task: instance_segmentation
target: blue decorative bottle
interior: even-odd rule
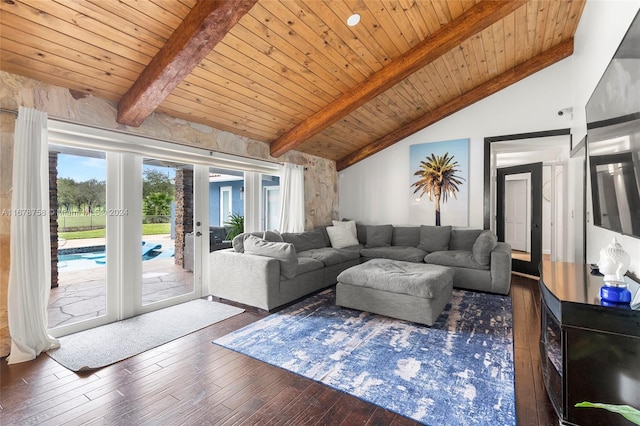
[[[628,307],[631,301],[631,293],[628,289],[624,277],[630,263],[630,257],[614,237],[613,242],[600,251],[600,259],[598,263],[598,267],[603,276],[604,285],[600,288],[601,305],[610,306]]]

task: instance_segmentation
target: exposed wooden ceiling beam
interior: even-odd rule
[[[499,0],[501,1],[485,0],[467,11],[458,19],[446,25],[416,46],[399,57],[361,83],[355,86],[322,109],[288,131],[270,144],[270,155],[277,157],[296,147],[377,96],[395,85],[410,75],[429,64],[467,39],[508,15],[526,3],[526,1]]]
[[[236,23],[250,10],[257,0],[199,0],[164,45],[139,76],[136,81],[118,103],[117,121],[122,124],[138,127],[195,67],[201,62]]]
[[[493,94],[571,55],[574,48],[573,37],[534,57],[525,63],[520,64],[487,82],[454,99],[435,110],[424,115],[407,125],[398,129],[393,132],[354,152],[336,162],[336,170],[340,171],[392,145],[424,128]]]

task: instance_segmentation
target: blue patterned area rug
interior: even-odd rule
[[[299,303],[218,339],[214,343],[325,384],[404,416],[429,425],[516,425],[511,301],[510,297],[458,290],[453,291],[452,299],[434,325],[430,327],[336,306],[334,290],[326,290]]]

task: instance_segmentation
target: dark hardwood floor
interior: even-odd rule
[[[77,374],[66,369],[44,354],[31,362],[8,366],[4,358],[0,363],[0,425],[33,424],[107,424],[130,425],[152,424],[173,425],[198,424],[248,424],[271,425],[279,424],[370,425],[411,425],[415,422],[315,382],[217,346],[210,343],[215,339],[263,317],[264,313],[249,311],[134,357],[91,373]],[[547,398],[541,375],[538,345],[540,304],[537,282],[531,279],[513,275],[511,295],[513,299],[517,417],[519,425],[557,425],[558,421]]]

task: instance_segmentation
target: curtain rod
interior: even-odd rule
[[[48,115],[48,118],[52,120],[85,126],[86,127],[112,131],[118,133],[127,134],[147,138],[151,140],[155,140],[175,144],[182,146],[199,148],[195,146],[175,141],[151,137],[146,135],[127,132],[121,130],[111,129],[101,127],[66,119],[55,117]],[[272,160],[248,156],[216,150],[208,150],[212,152],[218,152],[224,154],[237,156],[238,157],[269,162],[275,164],[283,165],[285,163]],[[4,108],[0,108],[0,112],[10,113],[18,117],[18,111]],[[306,166],[304,170],[307,170]],[[207,150],[204,148],[201,149]]]

